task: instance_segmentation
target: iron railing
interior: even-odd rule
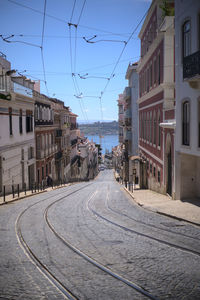
[[[200,75],[200,50],[190,55],[183,58],[183,79],[187,79],[194,77],[198,75]]]

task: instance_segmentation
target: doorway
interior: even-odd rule
[[[168,172],[167,177],[167,195],[168,193],[171,197],[172,195],[172,157],[171,148],[170,146],[170,150],[168,154],[167,155],[167,174]]]

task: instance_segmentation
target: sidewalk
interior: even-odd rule
[[[4,197],[0,196],[0,205],[6,204],[9,203],[22,199],[32,196],[49,191],[50,191],[60,188],[66,187],[70,185],[69,183],[65,184],[58,186],[53,187],[53,190],[52,187],[48,187],[41,191],[37,191],[32,193],[32,191],[30,190],[26,191],[26,195],[25,192],[20,192],[19,198],[17,193],[15,193],[15,195],[14,199],[12,194],[6,195],[5,199],[5,203],[3,198]]]
[[[181,220],[189,222],[196,225],[200,226],[200,199],[190,200],[187,201],[173,200],[168,196],[160,194],[150,190],[142,189],[135,189],[132,194],[128,189],[124,187],[125,190],[129,193],[136,203],[144,208],[152,211],[158,213],[175,218]]]

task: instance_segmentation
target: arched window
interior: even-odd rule
[[[182,41],[183,57],[185,57],[191,54],[191,28],[190,21],[186,21],[183,25],[182,30],[183,41]]]
[[[185,145],[189,145],[190,141],[190,135],[189,137],[190,129],[190,106],[189,101],[184,101],[182,107],[182,144]]]
[[[156,117],[156,112],[154,112],[153,127],[153,142],[156,146],[156,137],[157,139],[156,132],[156,126],[157,128],[156,124],[157,126]]]

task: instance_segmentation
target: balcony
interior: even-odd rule
[[[130,130],[125,130],[124,135],[124,140],[128,140],[128,141],[132,140],[132,131]]]
[[[187,81],[191,87],[196,89],[200,89],[200,51],[198,51],[186,57],[184,57],[183,62],[183,79]]]
[[[125,87],[123,94],[124,101],[125,100],[126,100],[130,98],[131,96],[131,88],[129,87]]]
[[[124,114],[124,118],[127,119],[131,118],[132,117],[131,110],[130,108],[129,108],[125,110]]]

